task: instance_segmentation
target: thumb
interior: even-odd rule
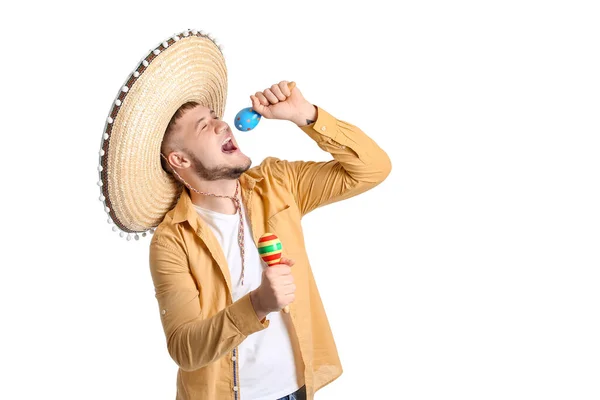
[[[295,261],[291,259],[284,257],[282,257],[280,261],[280,264],[285,264],[290,266],[290,267],[294,265],[295,263]]]

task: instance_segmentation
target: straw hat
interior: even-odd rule
[[[223,118],[227,87],[227,72],[222,50],[213,37],[201,31],[187,30],[163,41],[141,60],[119,90],[117,97],[111,106],[101,141],[99,173],[100,198],[109,216],[108,223],[115,223],[112,229],[123,237],[139,239],[139,232],[144,236],[161,222],[166,214],[176,203],[183,186],[162,169],[160,158],[161,142],[169,121],[180,106],[189,101],[195,101],[213,109],[219,117]]]

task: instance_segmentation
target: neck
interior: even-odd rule
[[[203,195],[190,190],[190,197],[193,203],[201,207],[217,212],[225,214],[236,214],[236,208],[233,201],[229,198],[225,198]],[[199,191],[216,195],[233,197],[236,189],[236,180],[227,180],[205,181],[197,179],[194,183],[187,181],[190,185]],[[241,198],[240,192],[241,188],[238,190],[237,199]]]

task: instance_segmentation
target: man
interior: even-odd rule
[[[139,105],[126,113],[131,121],[136,111],[148,119],[168,102],[179,105],[171,116],[162,133],[152,133],[154,146],[160,136],[160,150],[155,154],[169,179],[182,185],[175,206],[162,214],[150,245],[150,267],[169,353],[179,367],[177,378],[177,399],[237,399],[249,400],[312,399],[316,391],[340,376],[342,369],[333,338],[304,246],[301,218],[318,207],[352,197],[376,186],[386,178],[392,167],[385,152],[358,128],[333,116],[304,99],[298,87],[292,89],[283,81],[251,96],[253,109],[265,118],[291,121],[334,158],[328,162],[291,162],[269,157],[255,168],[239,147],[227,123],[221,119],[224,101],[217,96],[196,96],[197,100],[181,102],[186,96],[173,96],[173,100],[150,100],[144,97],[157,82],[151,75],[162,76],[181,63],[181,57],[154,54],[163,59],[157,70],[143,71],[145,79],[135,83],[140,89],[130,101]],[[211,67],[206,60],[218,55],[210,38],[192,32],[193,42],[185,35],[164,47],[168,50],[188,51],[188,58],[202,47],[213,57],[199,57],[193,68],[219,70],[222,59]],[[279,265],[268,267],[260,259],[257,248],[258,239],[267,232],[276,234],[282,242],[284,257]],[[134,205],[120,206],[117,194],[110,196],[117,208],[111,216],[117,226],[127,228],[123,220],[131,220],[129,226],[151,226],[147,217],[153,210],[136,214]],[[179,88],[171,81],[169,91],[185,90],[193,74],[189,72]],[[129,151],[128,155],[114,158],[142,157],[143,151]],[[139,192],[153,180],[138,180]],[[198,87],[213,88],[217,84],[198,81]],[[117,133],[135,129],[119,123]],[[135,196],[124,194],[120,198],[130,198]],[[281,311],[287,305],[290,313]]]

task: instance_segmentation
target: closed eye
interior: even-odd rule
[[[208,125],[209,124],[204,124],[202,128],[201,129],[202,132]],[[218,120],[220,119],[216,116],[212,119],[217,120]]]
[[[213,116],[213,119],[218,120],[220,119],[218,117],[214,111],[211,111],[211,115]],[[204,131],[204,130],[208,125],[206,122],[200,129],[198,132],[200,132]],[[204,119],[203,117],[202,119]]]

